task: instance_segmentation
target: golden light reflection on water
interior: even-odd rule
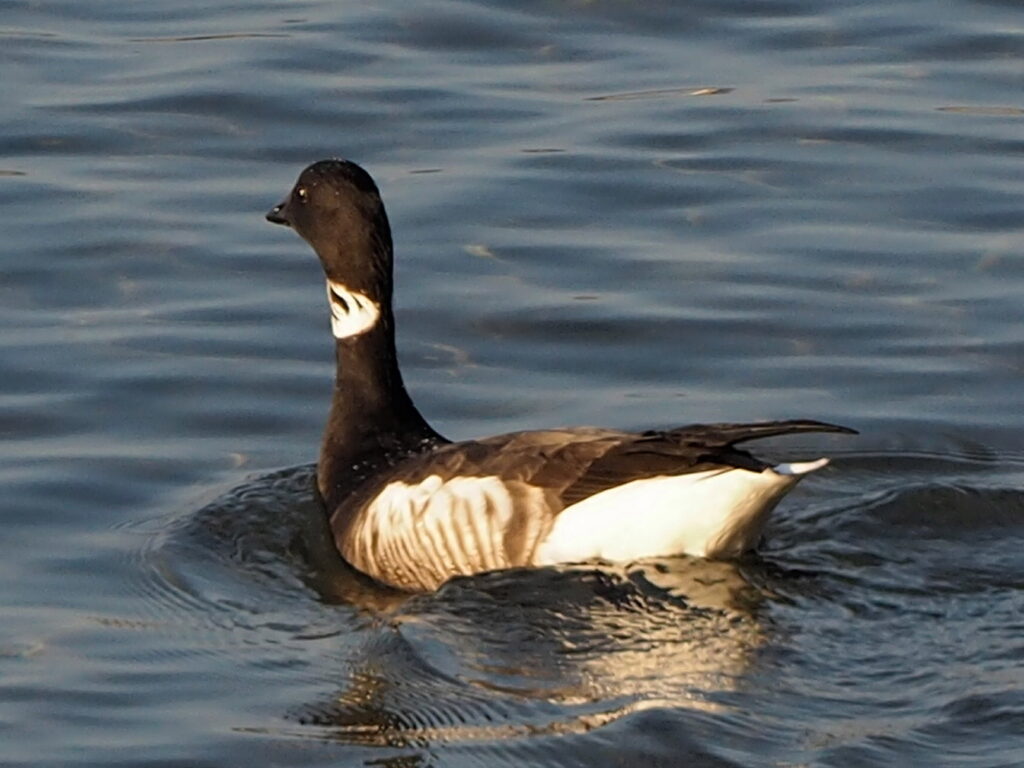
[[[452,582],[435,594],[409,597],[394,604],[384,617],[391,630],[377,635],[350,662],[343,684],[333,701],[315,704],[296,716],[301,723],[320,727],[325,738],[364,745],[411,746],[484,742],[586,732],[639,712],[659,708],[722,711],[715,694],[736,690],[766,636],[756,614],[765,594],[746,580],[736,564],[688,558],[669,558],[619,567],[576,566],[560,570],[503,572]]]

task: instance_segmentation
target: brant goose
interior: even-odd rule
[[[619,561],[683,553],[712,558],[732,558],[754,547],[772,508],[804,475],[827,464],[827,459],[773,466],[734,446],[754,439],[804,432],[855,432],[843,427],[807,420],[743,424],[704,424],[637,433],[595,428],[570,428],[520,432],[453,443],[432,429],[414,405],[403,384],[396,356],[392,302],[392,238],[383,203],[371,175],[352,162],[331,158],[305,168],[287,198],[265,216],[271,222],[291,227],[314,248],[323,266],[337,361],[335,389],[318,461],[317,484],[339,552],[354,568],[402,591],[433,590],[452,577],[497,569],[601,559]]]

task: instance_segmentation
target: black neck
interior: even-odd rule
[[[357,484],[381,468],[405,456],[425,450],[445,441],[427,423],[415,407],[402,382],[395,349],[393,316],[389,303],[385,301],[377,324],[367,332],[353,337],[336,340],[337,371],[331,407],[323,439],[318,466],[318,488],[329,510],[333,510],[339,501],[354,490]]]

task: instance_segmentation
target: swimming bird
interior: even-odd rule
[[[369,174],[354,162],[329,158],[304,169],[286,198],[266,214],[268,221],[290,227],[313,247],[323,267],[337,364],[334,392],[317,464],[317,491],[325,506],[338,551],[351,566],[381,582],[406,591],[432,591],[452,577],[512,567],[541,566],[598,559],[620,561],[680,554],[729,559],[755,547],[775,503],[805,475],[827,464],[828,459],[772,465],[735,446],[755,439],[806,432],[854,432],[847,428],[811,420],[701,424],[638,433],[598,428],[563,428],[518,432],[452,443],[435,431],[418,411],[404,385],[397,360],[392,295],[393,246],[389,223],[377,186]]]

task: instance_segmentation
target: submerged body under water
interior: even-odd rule
[[[1001,0],[837,4],[792,0],[671,3],[446,1],[417,4],[150,2],[130,7],[61,0],[55,4],[5,3],[0,26],[0,198],[5,224],[0,300],[0,762],[5,766],[306,766],[905,765],[1015,766],[1024,762],[1024,462],[1021,222],[1019,8]],[[414,597],[383,590],[343,566],[312,492],[312,468],[331,393],[332,361],[319,265],[261,219],[300,166],[334,154],[365,164],[385,194],[396,240],[396,320],[403,375],[420,409],[442,433],[457,439],[559,425],[605,425],[629,430],[698,422],[815,418],[860,429],[858,439],[807,436],[758,447],[772,460],[833,457],[777,507],[757,555],[723,563],[687,558],[483,574]]]

